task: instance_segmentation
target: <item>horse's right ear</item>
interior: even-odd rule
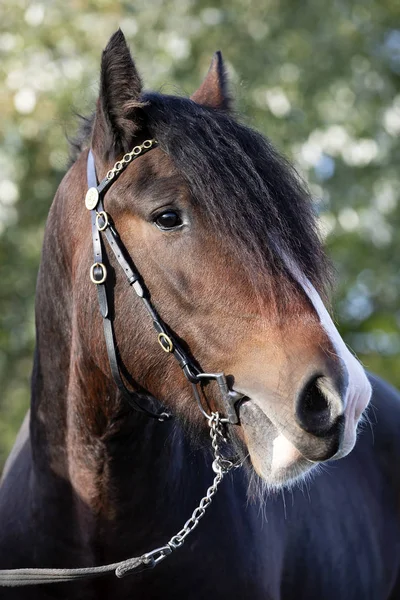
[[[93,130],[92,146],[96,152],[106,159],[115,158],[118,154],[129,151],[133,138],[140,128],[140,94],[142,90],[142,83],[132,58],[124,36],[120,28],[110,39],[102,55],[100,82],[100,89]]]
[[[226,71],[221,52],[217,51],[214,55],[208,72],[203,82],[198,90],[191,95],[191,99],[197,103],[202,105],[225,110],[229,110],[231,106],[231,99],[228,91],[227,76]]]

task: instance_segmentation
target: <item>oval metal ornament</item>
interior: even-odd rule
[[[99,199],[99,193],[97,189],[98,188],[92,187],[88,189],[88,190],[85,197],[85,205],[88,210],[92,210],[97,206]]]

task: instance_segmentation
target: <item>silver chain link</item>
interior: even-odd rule
[[[208,419],[208,423],[210,428],[210,434],[214,457],[212,465],[215,476],[211,485],[207,490],[206,494],[201,500],[198,507],[194,510],[191,516],[186,522],[180,531],[171,537],[165,546],[148,553],[142,556],[144,564],[153,562],[154,564],[158,564],[174,550],[182,546],[188,536],[198,525],[200,521],[204,516],[207,509],[210,505],[224,476],[233,468],[241,467],[241,463],[236,463],[222,456],[220,449],[220,440],[227,441],[223,433],[221,419],[218,412],[213,412]]]
[[[233,467],[233,462],[228,466],[220,453],[218,439],[220,437],[224,439],[221,426],[219,413],[212,413],[209,418],[210,434],[214,456],[213,469],[216,474],[212,484],[207,490],[206,494],[201,500],[198,507],[194,510],[190,518],[186,522],[181,530],[170,539],[167,545],[175,549],[179,547],[183,544],[187,537],[198,525],[201,519],[204,515],[212,500],[217,491],[218,487],[226,473]]]
[[[117,173],[121,172],[132,160],[141,154],[144,150],[148,150],[153,147],[154,144],[156,144],[156,139],[150,139],[146,140],[140,145],[135,146],[131,151],[125,154],[121,160],[116,162],[112,169],[107,172],[106,177],[109,180],[113,179]]]

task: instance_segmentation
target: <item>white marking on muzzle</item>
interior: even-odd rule
[[[363,411],[369,403],[372,392],[371,386],[362,366],[355,356],[350,352],[334,324],[317,291],[308,279],[302,274],[298,268],[291,260],[287,259],[286,263],[297,281],[299,282],[312,304],[319,317],[320,322],[327,334],[337,355],[340,359],[344,370],[348,380],[347,390],[343,399],[345,409],[346,421],[346,433],[351,437],[350,427],[355,427]],[[350,445],[350,439],[345,443],[345,446]]]
[[[273,441],[273,445],[272,462],[271,467],[272,471],[276,471],[282,469],[287,469],[294,463],[301,458],[301,454],[293,444],[280,432]]]

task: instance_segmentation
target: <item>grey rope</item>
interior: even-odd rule
[[[30,585],[34,585],[50,583],[74,581],[78,580],[98,577],[110,572],[114,571],[117,577],[121,577],[140,566],[145,564],[145,554],[142,557],[130,559],[116,563],[96,567],[63,569],[48,569],[36,568],[0,570],[0,586],[16,587]]]

